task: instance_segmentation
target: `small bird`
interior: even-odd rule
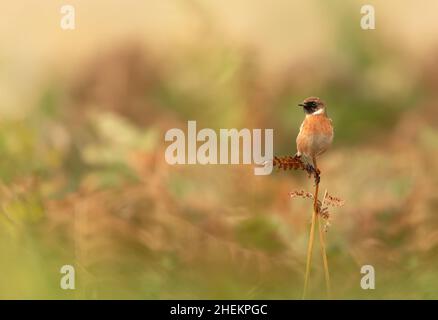
[[[326,151],[330,146],[333,140],[334,133],[331,119],[327,115],[325,102],[316,97],[308,97],[300,104],[297,105],[303,107],[306,117],[301,125],[299,133],[296,140],[297,148],[297,155],[302,160],[305,165],[309,166],[309,169],[313,171],[319,175],[319,171],[316,162],[316,158]]]

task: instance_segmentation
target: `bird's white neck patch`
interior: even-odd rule
[[[311,114],[311,115],[315,115],[324,114],[325,112],[325,108],[320,108],[322,109],[319,109]]]

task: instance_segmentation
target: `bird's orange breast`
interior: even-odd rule
[[[306,117],[301,126],[300,131],[297,138],[297,148],[299,153],[313,157],[321,154],[329,147],[332,142],[333,138],[333,132],[332,121],[326,115],[323,114],[319,115],[311,115]]]
[[[303,122],[300,132],[306,133],[309,134],[313,134],[332,135],[333,133],[332,120],[325,115],[312,115],[307,117],[306,117]]]

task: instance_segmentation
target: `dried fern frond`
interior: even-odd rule
[[[319,183],[320,179],[320,171],[314,168],[310,165],[306,164],[301,160],[300,156],[294,155],[296,156],[274,156],[273,163],[273,167],[277,167],[278,169],[289,170],[301,170],[306,171],[309,177],[313,175],[315,180],[315,184]]]
[[[305,164],[302,161],[299,156],[283,156],[277,157],[279,156],[274,156],[273,162],[273,166],[284,170],[302,170],[307,171]]]

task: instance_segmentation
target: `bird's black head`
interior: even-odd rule
[[[325,108],[325,105],[323,101],[316,97],[309,97],[304,100],[303,103],[298,104],[298,106],[302,106],[306,114],[312,114],[320,110]]]

